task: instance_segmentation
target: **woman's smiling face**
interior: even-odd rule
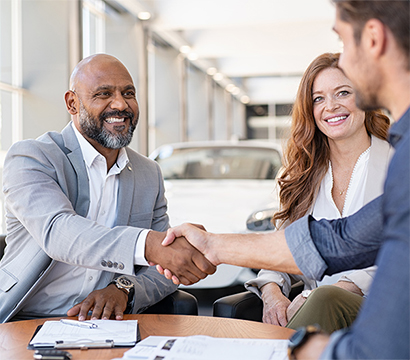
[[[312,91],[313,113],[317,127],[331,140],[340,140],[348,138],[355,135],[360,131],[365,131],[365,124],[364,126],[365,115],[364,111],[358,109],[355,103],[355,96],[352,85],[348,78],[338,68],[328,68],[323,70],[319,73],[314,81]]]

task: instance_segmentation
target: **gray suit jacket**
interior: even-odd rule
[[[13,145],[7,154],[3,175],[3,189],[5,197],[7,232],[7,244],[4,255],[0,263],[0,321],[5,322],[17,313],[36,288],[41,287],[44,277],[53,267],[57,261],[113,273],[112,278],[117,274],[136,275],[133,279],[136,286],[134,312],[141,311],[176,290],[176,286],[162,276],[153,267],[134,267],[133,260],[136,241],[140,232],[144,229],[164,231],[169,227],[169,220],[166,213],[167,205],[162,175],[157,163],[127,148],[129,163],[119,175],[118,215],[114,229],[107,228],[85,218],[89,205],[89,187],[87,174],[80,146],[70,123],[61,133],[53,132],[46,133],[36,140],[24,140]]]

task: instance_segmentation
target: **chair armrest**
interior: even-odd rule
[[[163,299],[159,302],[151,306],[141,313],[143,314],[168,314],[191,315],[198,315],[198,305],[196,297],[184,291],[180,290],[176,290],[175,292],[169,295]]]
[[[249,291],[223,297],[215,301],[213,305],[213,316],[218,317],[224,317],[240,319],[257,321],[261,322],[262,320],[263,304],[261,299],[256,295]]]

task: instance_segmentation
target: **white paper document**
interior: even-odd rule
[[[139,343],[133,348],[127,351],[121,359],[148,360],[247,360],[251,359],[266,360],[288,360],[287,353],[288,340],[253,339],[216,338],[205,336],[175,337],[159,337],[151,336]]]
[[[43,325],[40,330],[29,343],[35,347],[55,347],[56,343],[73,345],[73,347],[81,347],[81,345],[92,347],[101,347],[97,345],[112,343],[115,346],[134,346],[137,340],[138,320],[126,320],[122,321],[110,320],[94,320],[89,323],[97,324],[97,328],[86,328],[75,326],[65,324],[59,321],[46,321]]]

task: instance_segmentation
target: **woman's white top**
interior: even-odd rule
[[[332,197],[333,179],[331,163],[325,176],[321,183],[314,205],[309,213],[316,219],[334,219],[351,215],[356,212],[367,203],[377,197],[382,193],[384,181],[390,159],[394,151],[387,142],[371,136],[371,147],[360,155],[355,165],[346,193],[344,207],[341,215]],[[331,276],[326,276],[320,281],[312,280],[300,275],[292,275],[280,272],[267,270],[261,270],[257,278],[249,280],[245,284],[245,288],[261,296],[260,288],[267,283],[274,282],[282,287],[282,292],[287,296],[290,291],[292,282],[302,280],[305,284],[305,289],[313,289],[320,285],[331,284],[341,280],[354,282],[366,296],[368,292],[377,267],[373,266],[365,269],[351,271],[335,274]]]
[[[360,155],[354,167],[348,187],[346,191],[344,206],[341,215],[335,203],[332,195],[333,183],[333,173],[330,161],[327,173],[321,183],[320,187],[312,212],[312,216],[316,219],[334,219],[351,215],[358,211],[364,204],[364,189],[366,184],[368,172],[368,166],[370,151],[370,147]],[[343,276],[343,281],[353,281],[365,294],[368,290],[377,267],[373,266],[366,269],[355,271],[352,270],[332,275],[333,276],[325,276],[322,280],[317,282],[317,286],[334,284]],[[354,272],[355,274],[353,279],[348,276]]]

